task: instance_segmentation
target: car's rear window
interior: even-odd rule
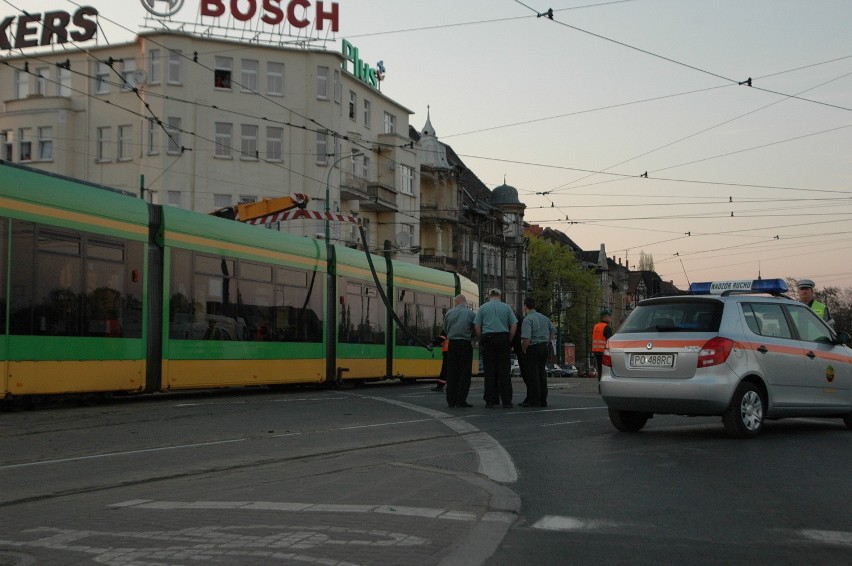
[[[640,304],[630,315],[617,333],[672,332],[718,332],[724,304],[716,300],[699,301],[667,300],[650,303]]]

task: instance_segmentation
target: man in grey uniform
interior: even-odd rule
[[[502,292],[498,289],[491,289],[488,296],[489,300],[481,306],[475,316],[474,322],[477,334],[480,338],[480,347],[485,370],[484,397],[486,408],[495,408],[501,404],[505,408],[512,408],[511,359],[510,354],[511,342],[517,329],[517,318],[511,308],[501,300]]]
[[[444,319],[444,330],[449,342],[449,347],[447,352],[446,397],[448,406],[464,408],[473,406],[467,402],[467,396],[470,388],[473,351],[471,341],[474,330],[474,321],[475,315],[468,305],[464,295],[460,294],[454,298],[455,306],[446,313]]]
[[[527,400],[519,405],[526,407],[547,407],[547,392],[546,364],[551,340],[555,333],[555,329],[551,321],[545,316],[535,310],[535,300],[529,297],[524,300],[524,308],[525,314],[521,330],[521,342],[526,362],[527,380]]]

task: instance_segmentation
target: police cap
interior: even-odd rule
[[[813,280],[809,279],[800,279],[797,283],[797,288],[802,289],[807,289],[805,288],[813,289],[815,286]]]

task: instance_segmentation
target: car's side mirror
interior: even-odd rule
[[[847,331],[842,331],[837,334],[837,339],[836,343],[839,344],[846,344],[850,343],[850,335]]]

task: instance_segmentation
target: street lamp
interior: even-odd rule
[[[336,165],[345,159],[351,159],[363,153],[357,150],[353,150],[350,154],[342,156],[333,162],[329,168],[326,178],[325,201],[325,239],[327,243],[330,242],[330,223],[329,219],[330,209],[330,176]]]

